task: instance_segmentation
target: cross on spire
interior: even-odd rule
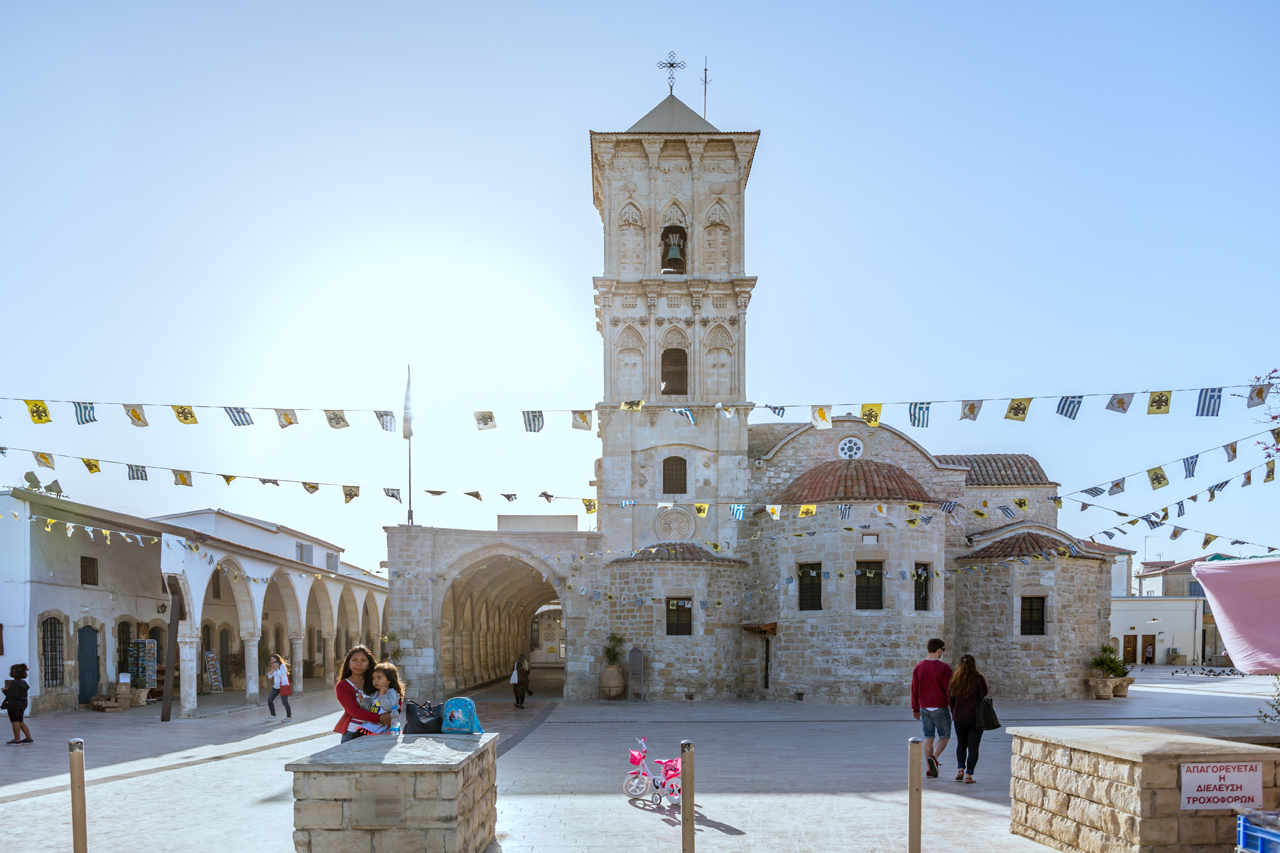
[[[676,71],[686,67],[686,62],[677,60],[675,51],[673,51],[668,54],[667,59],[658,63],[658,68],[667,70],[668,74],[669,89],[669,93],[673,94],[675,75]]]

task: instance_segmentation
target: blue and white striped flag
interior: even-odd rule
[[[733,504],[731,507],[731,513],[734,520],[743,520],[746,506],[742,504]]]
[[[940,505],[940,510],[944,513],[949,515],[953,513],[958,506],[958,502],[954,501],[943,501]]]
[[[1075,543],[1070,543],[1070,541],[1067,545],[1068,550],[1073,557],[1079,555],[1079,549]]]
[[[1102,487],[1095,487],[1097,486],[1081,490],[1086,494],[1093,497],[1097,497],[1103,494],[1104,490]]]
[[[1020,557],[1016,558],[1024,565],[1029,565],[1030,561],[1025,557]]]
[[[1195,416],[1202,417],[1218,417],[1219,413],[1223,389],[1219,388],[1206,388],[1200,390]]]
[[[1184,478],[1193,478],[1195,474],[1196,466],[1198,462],[1198,454],[1186,457],[1182,460],[1184,467]]]
[[[909,406],[909,418],[911,426],[918,428],[928,428],[929,414],[931,403],[927,402],[922,403],[911,403]]]
[[[402,503],[401,494],[400,489],[387,488],[383,489],[385,495]],[[388,431],[394,431],[394,426],[393,429]]]
[[[779,418],[785,418],[785,407],[766,405],[767,410],[768,409]]]
[[[526,431],[534,433],[540,432],[544,425],[544,415],[542,411],[523,411],[523,418]]]
[[[1224,481],[1210,487],[1208,491],[1209,492],[1210,500],[1213,500],[1216,492],[1224,490],[1230,481]]]
[[[620,507],[624,509],[636,504],[636,500],[624,500],[620,502]]]
[[[900,579],[905,580],[907,580],[907,572],[904,570],[899,569]]]
[[[1082,396],[1064,396],[1060,398],[1056,413],[1070,419],[1075,420],[1082,404]]]
[[[1101,532],[1109,539],[1114,539],[1115,533],[1110,530],[1105,530]]]
[[[1006,505],[1001,505],[997,507],[1006,518],[1011,518],[1015,517],[1015,513],[1013,509]]]
[[[1156,518],[1147,518],[1143,520],[1145,520],[1148,525],[1149,529],[1153,530],[1163,525],[1163,523]]]
[[[77,424],[81,425],[85,425],[92,422],[96,422],[94,407],[94,403],[90,402],[73,402]]]
[[[926,526],[930,524],[932,520],[933,516],[921,516],[921,522]]]
[[[852,505],[842,504],[838,505],[839,513],[840,520],[849,520],[851,513]]]
[[[237,426],[253,425],[252,418],[245,408],[241,407],[224,407],[224,410],[228,415],[232,423]]]
[[[127,464],[128,474],[128,479],[146,481],[148,478],[145,466],[129,464]]]
[[[1184,517],[1185,513],[1184,501],[1177,501],[1177,517]]]
[[[390,411],[383,411],[375,411],[375,415],[384,431],[392,432],[396,432],[396,419],[394,413]]]
[[[686,407],[680,407],[678,408],[671,408],[670,411],[686,419],[691,425],[695,425],[695,418],[690,408]]]

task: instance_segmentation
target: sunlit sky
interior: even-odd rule
[[[1279,252],[1280,7],[1273,3],[962,3],[700,4],[646,11],[625,4],[177,3],[0,5],[0,283],[7,342],[0,364],[0,397],[98,401],[98,424],[77,427],[71,405],[52,403],[53,424],[33,425],[20,401],[0,401],[0,445],[153,465],[149,482],[130,482],[119,465],[92,476],[73,458],[49,473],[73,499],[145,516],[211,506],[282,522],[345,546],[347,560],[369,569],[385,558],[384,526],[405,522],[405,509],[380,491],[405,486],[406,443],[363,411],[337,432],[311,412],[282,432],[267,412],[238,429],[218,410],[198,410],[199,425],[180,425],[166,404],[402,409],[406,364],[414,367],[416,521],[434,526],[493,529],[497,513],[572,513],[572,502],[543,503],[538,492],[587,497],[599,440],[555,414],[539,435],[522,431],[521,409],[591,407],[601,396],[601,340],[594,327],[591,276],[601,274],[601,222],[591,202],[588,130],[624,130],[668,94],[658,63],[672,49],[689,63],[674,92],[701,112],[703,56],[711,67],[706,117],[721,130],[762,130],[747,197],[747,273],[760,277],[748,317],[748,398],[756,404],[933,400],[1160,390],[1240,384],[1279,365],[1273,325]],[[1194,418],[1195,392],[1182,392],[1166,417],[1104,412],[1105,398],[1089,398],[1073,423],[1037,399],[1025,424],[1002,419],[1004,402],[988,403],[978,422],[959,422],[958,404],[936,404],[928,430],[909,429],[905,406],[886,407],[884,418],[938,453],[1031,452],[1067,493],[1263,430],[1241,398],[1226,398],[1220,418]],[[1185,526],[1280,547],[1280,483],[1263,484],[1192,505]],[[1251,440],[1230,465],[1221,449],[1202,454],[1197,477],[1153,493],[1140,479],[1103,505],[1146,513],[1262,462]],[[168,467],[361,485],[361,497],[345,506],[339,491],[198,476],[193,489],[173,486]],[[1140,527],[1119,539],[1150,559],[1195,557],[1202,537]],[[1060,524],[1075,535],[1094,534],[1117,519],[1067,503]],[[12,449],[0,461],[0,484],[21,484],[32,455]],[[108,402],[147,402],[151,427],[138,430]],[[498,430],[475,431],[474,409],[495,410]],[[777,421],[761,407],[751,422]]]

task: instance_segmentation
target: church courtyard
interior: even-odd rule
[[[535,694],[522,712],[513,709],[503,689],[475,693],[484,727],[499,733],[497,837],[488,852],[680,850],[679,811],[630,802],[620,790],[633,737],[648,737],[651,758],[674,757],[683,738],[696,743],[699,851],[906,850],[906,746],[920,728],[905,707],[828,705],[731,700],[629,703],[557,699],[554,676],[534,680]],[[9,749],[0,768],[0,824],[21,827],[28,850],[70,850],[70,799],[66,786],[66,739],[79,735],[87,741],[89,849],[112,849],[146,838],[148,848],[196,853],[233,850],[292,853],[293,795],[285,764],[335,744],[336,702],[319,689],[297,699],[293,725],[266,725],[258,708],[162,725],[143,708],[115,715],[65,713],[35,717],[31,723],[37,744]],[[1144,725],[1154,727],[1253,723],[1272,682],[1264,677],[1208,678],[1173,674],[1173,667],[1140,669],[1128,700],[998,703],[1004,725]],[[924,849],[999,853],[1050,849],[1009,833],[1010,737],[1005,729],[984,736],[975,785],[957,785],[947,772],[924,786]],[[949,771],[951,749],[941,763]]]

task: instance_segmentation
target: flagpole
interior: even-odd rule
[[[414,525],[412,501],[413,490],[412,485],[412,431],[411,422],[406,425],[408,448],[408,516],[407,523],[409,527]],[[407,373],[406,408],[408,408],[408,389],[411,378],[411,365],[407,365]]]

